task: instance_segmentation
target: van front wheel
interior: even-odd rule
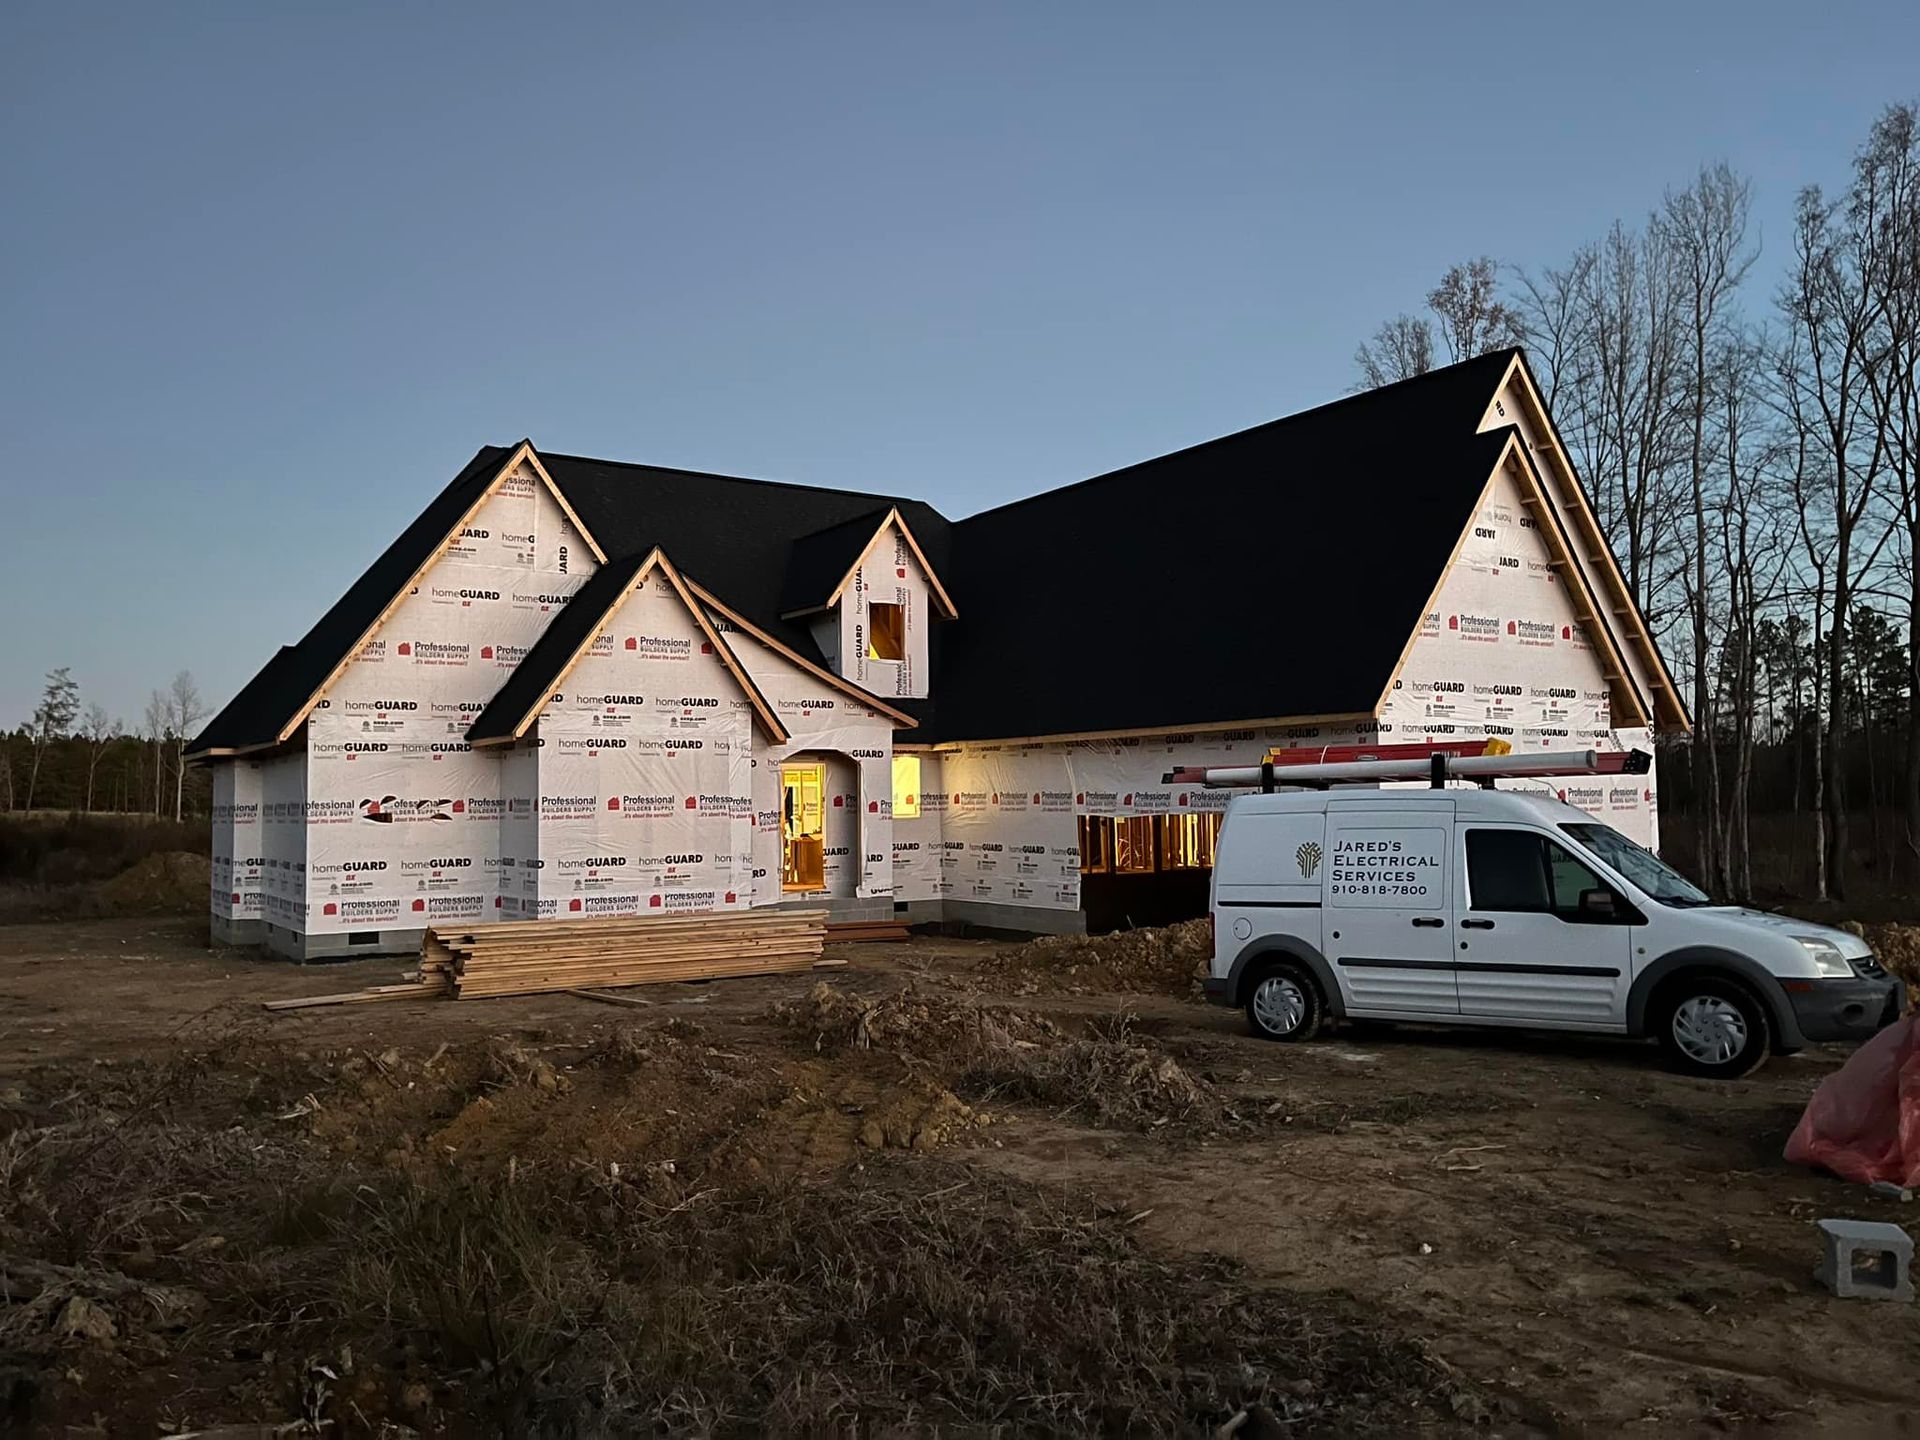
[[[1772,1049],[1770,1020],[1761,1001],[1737,981],[1708,976],[1676,981],[1663,990],[1658,1011],[1658,1039],[1676,1068],[1687,1074],[1716,1079],[1739,1079],[1749,1075],[1768,1059]]]
[[[1317,987],[1309,976],[1295,966],[1285,965],[1268,971],[1254,978],[1245,1006],[1252,1032],[1262,1038],[1281,1041],[1302,1041],[1312,1038],[1319,1028],[1323,1013],[1323,1005]]]

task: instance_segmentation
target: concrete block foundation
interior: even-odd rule
[[[217,915],[210,915],[210,931],[212,943],[216,945],[237,946],[253,946],[265,943],[265,923],[259,919],[237,920]]]

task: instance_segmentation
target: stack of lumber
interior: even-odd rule
[[[873,941],[907,941],[910,937],[907,925],[896,921],[855,921],[830,923],[826,927],[826,939],[828,943],[839,943]]]
[[[435,996],[469,998],[798,972],[844,964],[821,958],[826,934],[823,910],[768,910],[654,918],[508,922],[426,932],[419,975],[413,983],[267,1004],[270,1009]]]

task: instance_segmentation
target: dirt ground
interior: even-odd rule
[[[647,1006],[621,1008],[569,996],[345,1006],[268,1014],[258,1002],[392,981],[404,960],[307,967],[204,948],[205,925],[168,919],[0,927],[0,1195],[0,1285],[26,1285],[0,1313],[0,1430],[79,1435],[333,1419],[337,1433],[532,1433],[624,1433],[618,1414],[494,1404],[479,1381],[526,1357],[499,1342],[494,1305],[518,1300],[486,1261],[486,1344],[462,1349],[452,1320],[406,1309],[403,1267],[385,1270],[363,1316],[301,1254],[287,1196],[344,1176],[375,1190],[391,1175],[523,1185],[536,1170],[652,1227],[736,1202],[726,1184],[764,1179],[795,1236],[878,1217],[827,1246],[959,1243],[964,1257],[866,1316],[876,1332],[954,1316],[931,1358],[894,1353],[843,1315],[764,1337],[766,1361],[749,1366],[749,1339],[704,1336],[757,1386],[724,1397],[692,1380],[623,1380],[654,1425],[732,1434],[771,1428],[972,1433],[1204,1431],[1258,1401],[1244,1434],[1399,1432],[1920,1434],[1920,1308],[1834,1300],[1813,1284],[1817,1218],[1844,1215],[1920,1226],[1920,1203],[1903,1206],[1783,1163],[1779,1153],[1810,1092],[1845,1056],[1819,1047],[1730,1085],[1677,1077],[1640,1044],[1487,1031],[1339,1030],[1297,1047],[1252,1039],[1239,1016],[1172,993],[1075,993],[1009,977],[1000,944],[944,939],[837,947],[848,968],[824,975],[634,989]],[[100,1186],[154,1164],[135,1132],[165,1115],[167,1151],[200,1145],[237,1194],[199,1177],[138,1223],[76,1218],[75,1207],[125,1214],[70,1187],[92,1166]],[[1099,1358],[1053,1356],[1044,1386],[1032,1354],[993,1356],[993,1333],[1039,1337],[1106,1325],[1109,1354],[1134,1358],[1102,1408],[1075,1390]],[[1058,1278],[1023,1289],[982,1246],[1008,1226],[1036,1256],[1072,1256]],[[688,1262],[650,1251],[605,1266],[624,1286]],[[1098,1268],[1103,1290],[1065,1319],[1036,1311]],[[843,1252],[782,1292],[799,1317],[810,1289],[843,1283]],[[769,1251],[714,1281],[715,1309],[780,1259]],[[977,1262],[987,1300],[939,1293]],[[822,1393],[820,1375],[864,1376],[865,1393]],[[864,1307],[890,1281],[878,1275],[835,1307]],[[542,1385],[580,1357],[525,1363]],[[189,1290],[195,1319],[153,1319]],[[947,1206],[983,1224],[956,1240]],[[249,1322],[291,1338],[236,1340]],[[577,1332],[614,1328],[593,1309]]]

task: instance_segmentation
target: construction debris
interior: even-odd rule
[[[413,983],[372,987],[358,991],[265,1003],[269,1011],[414,998],[470,998],[554,991],[580,992],[637,985],[787,973],[842,966],[845,962],[823,959],[824,912],[774,910],[697,916],[548,922],[509,922],[425,933],[419,972]]]

